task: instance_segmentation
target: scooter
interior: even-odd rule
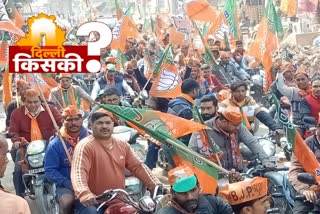
[[[38,209],[39,213],[46,214],[59,214],[59,206],[55,198],[55,185],[49,182],[46,177],[44,171],[44,158],[47,145],[46,141],[41,140],[37,140],[29,143],[26,152],[25,161],[28,167],[28,173],[23,174],[23,182],[26,190],[26,194],[30,199],[34,200]]]

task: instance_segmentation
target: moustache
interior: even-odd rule
[[[194,199],[190,200],[189,200],[185,202],[184,202],[182,207],[186,209],[187,211],[192,212],[197,208],[198,204],[198,200]]]

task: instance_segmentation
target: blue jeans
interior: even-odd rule
[[[154,143],[149,141],[149,145],[148,150],[146,155],[146,159],[145,163],[149,168],[151,170],[154,168],[156,168],[156,163],[158,159],[158,152],[160,148],[159,146],[158,146]]]
[[[75,203],[75,214],[103,214],[105,210],[106,209],[102,208],[98,211],[95,209],[97,209],[99,205],[94,206],[86,207],[85,206],[81,204],[79,200],[76,200]]]

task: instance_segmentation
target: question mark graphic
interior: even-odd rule
[[[88,22],[80,26],[77,31],[76,35],[79,36],[88,36],[92,32],[98,32],[100,37],[98,41],[88,41],[87,49],[88,51],[88,55],[91,56],[100,56],[100,54],[101,48],[105,48],[105,47],[109,46],[112,40],[112,33],[110,28],[105,23],[99,22],[93,21],[95,22]],[[89,61],[88,61],[86,65],[87,70],[92,73],[94,73],[99,72],[101,68],[101,62],[97,60],[93,59]]]

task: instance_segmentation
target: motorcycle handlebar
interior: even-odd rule
[[[295,198],[295,200],[303,201],[307,199],[306,198],[304,195],[296,195]]]

